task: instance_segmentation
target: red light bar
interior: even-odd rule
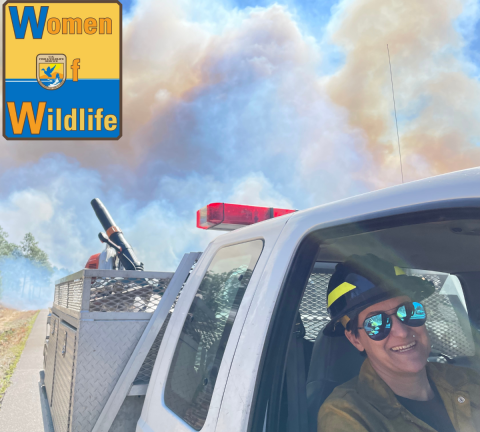
[[[220,203],[211,203],[197,211],[197,227],[203,229],[208,229],[230,231],[245,226],[297,211],[296,210],[265,207]]]

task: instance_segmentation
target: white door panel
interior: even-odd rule
[[[243,236],[240,230],[218,238],[208,246],[186,284],[170,320],[154,367],[144,406],[137,428],[137,432],[183,432],[195,430],[166,406],[164,397],[165,387],[171,364],[185,320],[204,275],[216,253],[222,248],[259,239],[264,241],[263,249],[244,294],[234,321],[222,359],[216,380],[207,416],[201,431],[214,431],[217,423],[218,414],[231,364],[244,322],[257,286],[275,243],[288,219],[283,217],[269,222],[268,229],[247,230]]]

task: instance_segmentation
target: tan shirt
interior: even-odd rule
[[[399,403],[393,392],[374,370],[367,358],[361,368],[359,376],[336,388],[326,400],[320,409],[318,416],[318,432],[400,432],[433,432],[434,429],[413,415]],[[430,380],[434,382],[454,427],[457,432],[471,432],[480,431],[480,376],[475,372],[469,369],[446,364],[434,363],[427,363],[427,374]]]

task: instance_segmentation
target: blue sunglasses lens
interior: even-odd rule
[[[379,341],[387,337],[390,331],[391,327],[391,318],[384,314],[378,314],[367,318],[364,322],[364,329],[369,337],[373,340]]]
[[[414,302],[401,306],[397,311],[397,317],[404,323],[409,326],[414,327],[418,327],[423,325],[426,321],[426,313],[424,307],[421,303]]]

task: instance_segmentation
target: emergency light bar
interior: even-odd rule
[[[208,229],[230,231],[249,225],[276,217],[295,212],[297,210],[253,206],[222,203],[211,203],[197,211],[197,227],[201,229]]]

